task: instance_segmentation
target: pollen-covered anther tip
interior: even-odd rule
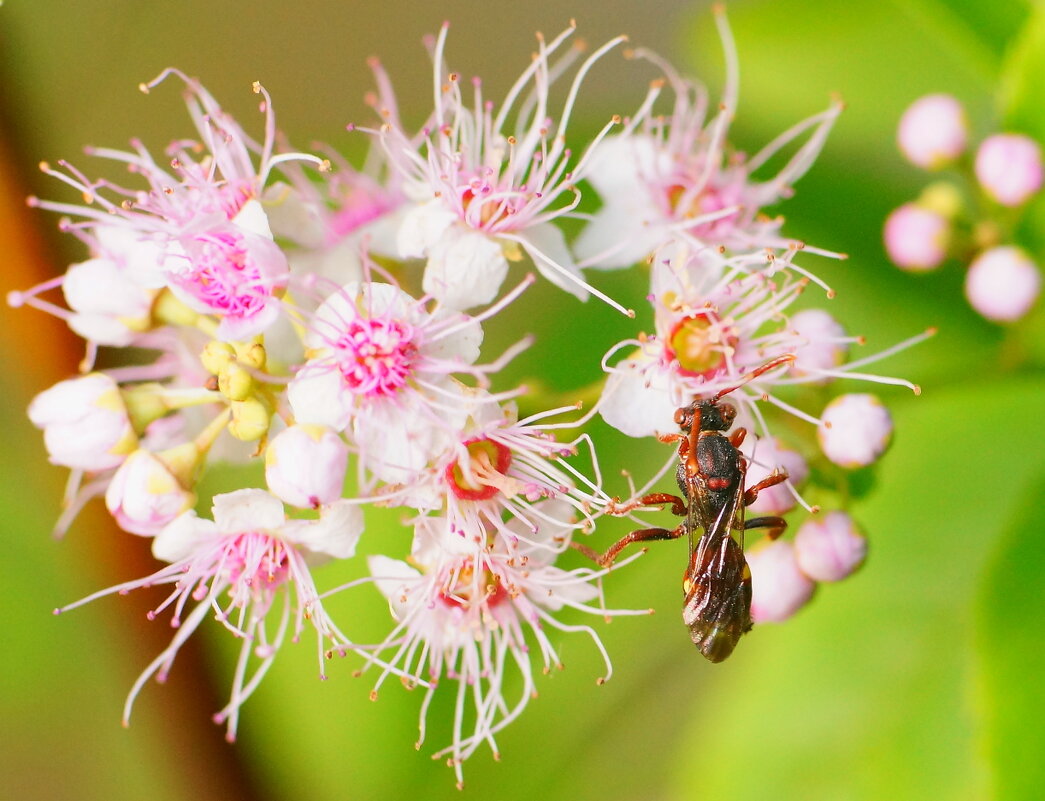
[[[323,159],[319,164],[318,168],[321,173],[327,173],[332,172],[332,165],[330,159]]]
[[[252,92],[256,94],[260,94],[262,90],[262,85],[258,80],[253,81],[251,86]]]
[[[821,506],[817,505],[813,505],[810,509],[810,514],[815,515],[819,514],[821,511]]]
[[[827,300],[828,299],[834,299],[836,296],[836,291],[832,289],[828,289],[826,293]]]
[[[148,84],[143,82],[138,83],[138,88],[140,92],[146,95],[150,93],[150,88]]]
[[[920,385],[914,384],[913,386],[912,384],[912,389],[915,396],[920,396],[922,392]]]
[[[611,118],[611,124],[617,125],[622,123],[622,116],[618,114],[614,114]]]
[[[925,332],[925,335],[928,337],[936,336],[939,330],[937,326],[933,326],[928,328]]]
[[[634,309],[627,309],[625,312],[626,316],[632,319],[636,318],[636,313]]]
[[[7,293],[6,300],[8,306],[12,308],[18,308],[24,305],[25,301],[25,295],[21,291],[13,290]],[[60,610],[55,609],[56,615]]]
[[[457,790],[462,791],[463,791],[464,787],[464,782],[462,781],[457,781],[455,785]]]
[[[378,697],[378,693],[377,690],[371,690],[369,694],[369,699],[372,701],[376,701]]]
[[[714,3],[711,8],[712,12],[713,13],[720,16],[724,15],[726,12],[725,3]]]
[[[60,608],[54,608],[52,612],[52,614],[57,616],[61,614],[63,610]]]

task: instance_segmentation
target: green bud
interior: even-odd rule
[[[211,374],[220,375],[223,371],[235,357],[235,352],[232,346],[227,343],[216,341],[211,341],[205,347],[200,356],[200,360],[204,368]]]
[[[252,396],[254,388],[254,380],[248,371],[238,363],[231,362],[223,370],[218,373],[218,383],[219,391],[232,401],[244,401]]]
[[[183,326],[196,326],[200,318],[199,314],[187,306],[174,295],[170,290],[165,288],[157,296],[152,309],[154,318],[161,323]]]
[[[254,397],[240,401],[234,401],[229,405],[233,416],[227,428],[232,436],[243,441],[255,441],[261,439],[268,431],[270,425],[271,413],[267,404]]]

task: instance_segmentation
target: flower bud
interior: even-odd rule
[[[286,429],[272,440],[265,452],[265,474],[269,489],[287,504],[302,508],[314,508],[331,503],[341,497],[348,459],[348,447],[338,434],[329,428],[317,425],[301,424]]]
[[[69,325],[75,332],[87,340],[98,344],[122,347],[130,344],[137,333],[148,329],[151,323],[150,312],[155,291],[139,285],[113,261],[103,258],[95,258],[69,267],[62,283],[63,296],[73,313],[69,319]]]
[[[254,382],[252,376],[243,366],[236,362],[231,362],[223,370],[218,373],[218,387],[220,392],[232,401],[244,401],[252,396],[254,389]]]
[[[219,375],[235,359],[235,351],[232,345],[212,339],[204,348],[200,356],[201,365],[212,375]]]
[[[899,267],[915,271],[930,270],[940,265],[946,256],[951,233],[949,220],[941,214],[913,203],[907,203],[894,210],[887,218],[884,229],[884,244],[890,259]]]
[[[845,512],[833,511],[821,517],[807,520],[799,529],[794,540],[795,554],[799,568],[807,576],[817,581],[826,582],[838,581],[847,577],[863,564],[867,553],[867,540],[858,530],[853,520]]]
[[[795,360],[791,368],[793,373],[803,376],[833,370],[842,364],[846,357],[848,349],[844,328],[826,311],[819,309],[805,309],[791,316],[790,326],[794,333],[804,342],[794,349]],[[831,377],[825,376],[817,383],[826,383]]]
[[[1023,203],[1041,188],[1044,176],[1040,146],[1035,141],[1026,136],[1018,134],[996,134],[983,141],[976,155],[975,166],[976,177],[988,195],[1001,204],[1007,206],[1017,206]]]
[[[800,570],[796,559],[794,546],[789,542],[779,540],[748,552],[747,559],[752,575],[752,597],[751,612],[754,623],[781,622],[791,617],[811,599],[816,587],[815,583]]]
[[[45,444],[52,463],[72,468],[94,472],[117,467],[139,444],[116,382],[103,373],[92,373],[85,376],[60,382],[36,396],[29,406],[28,414],[33,424],[44,431]]]
[[[241,401],[234,401],[230,403],[232,418],[228,425],[228,430],[235,438],[248,442],[258,440],[268,432],[271,421],[271,411],[265,403],[257,398],[251,398]]]
[[[147,536],[154,536],[165,526],[193,504],[195,500],[194,494],[185,489],[169,467],[153,453],[140,448],[129,455],[113,476],[105,495],[106,506],[122,529],[132,533]]]
[[[971,264],[966,276],[965,287],[966,296],[975,310],[988,319],[1000,322],[1014,321],[1026,314],[1033,305],[1040,291],[1041,277],[1036,266],[1021,249],[1009,246],[994,247],[982,253]]]
[[[752,451],[751,456],[752,460],[746,473],[746,486],[750,487],[769,476],[772,472],[786,471],[792,486],[799,486],[808,476],[808,466],[800,454],[784,445],[778,438],[769,437],[757,440],[757,445]],[[748,507],[753,513],[773,515],[781,515],[792,509],[798,502],[792,491],[784,482],[759,491],[758,498]]]
[[[898,144],[901,151],[910,162],[925,169],[937,169],[956,159],[965,150],[968,134],[968,128],[963,108],[954,97],[944,94],[931,94],[916,100],[902,115],[898,129]]]
[[[876,461],[885,451],[891,439],[893,425],[889,413],[876,396],[869,394],[847,394],[835,398],[825,407],[817,433],[821,449],[832,462],[846,468],[863,467]]]

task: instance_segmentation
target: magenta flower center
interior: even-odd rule
[[[242,318],[250,317],[266,305],[271,294],[271,288],[267,286],[258,266],[250,257],[240,236],[232,233],[220,233],[198,240],[199,248],[193,259],[191,271],[177,278],[179,285],[215,312],[223,316]]]
[[[374,318],[357,318],[348,322],[346,329],[335,343],[339,370],[352,392],[363,395],[386,397],[392,395],[405,385],[411,373],[417,349],[413,341],[414,332],[411,326],[398,320]]]
[[[250,532],[237,536],[226,549],[224,563],[230,583],[241,593],[255,595],[268,589],[273,589],[286,581],[289,575],[288,557],[286,547],[282,541],[262,532]]]

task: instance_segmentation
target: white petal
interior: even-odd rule
[[[368,567],[378,589],[389,601],[397,617],[401,618],[406,606],[402,599],[404,595],[421,578],[421,574],[405,562],[380,555],[372,555],[367,558]]]
[[[551,282],[582,300],[587,299],[588,291],[577,281],[570,280],[567,275],[575,276],[583,283],[583,276],[567,246],[561,230],[552,223],[546,223],[528,228],[518,236],[521,245],[533,261],[539,272]]]
[[[644,202],[641,194],[635,197],[611,201],[602,207],[582,231],[574,243],[574,250],[579,260],[587,262],[593,260],[592,267],[604,269],[615,269],[630,266],[644,260],[670,236],[658,222],[659,214],[650,202]]]
[[[197,549],[201,543],[217,535],[217,527],[212,521],[199,518],[194,511],[190,510],[182,514],[162,529],[154,539],[152,545],[152,553],[158,559],[170,563],[174,563],[190,557]]]
[[[609,425],[632,437],[654,436],[658,434],[674,432],[677,428],[673,418],[678,405],[672,394],[670,382],[664,371],[643,369],[648,363],[634,359],[627,359],[615,366],[615,372],[610,375],[602,394],[599,409],[600,414]]]
[[[319,520],[309,522],[297,527],[285,529],[286,538],[303,546],[314,552],[326,554],[336,558],[348,558],[353,556],[359,539],[364,527],[363,513],[359,506],[348,501],[337,501],[323,509]]]
[[[441,239],[445,232],[457,219],[456,214],[447,208],[441,200],[436,198],[409,208],[402,217],[397,235],[397,245],[400,258],[412,258],[424,256],[432,245]]]
[[[342,377],[335,367],[317,367],[311,362],[305,365],[291,382],[287,391],[287,396],[295,418],[295,422],[301,424],[316,424],[326,426],[338,431],[344,430],[351,419],[353,408],[352,404],[353,396],[344,390]]]
[[[228,493],[216,495],[213,500],[212,511],[215,523],[220,531],[231,534],[262,530],[275,530],[281,528],[286,519],[282,502],[278,498],[261,489],[247,488]]]
[[[454,226],[445,230],[440,240],[429,248],[429,258],[424,273],[423,290],[437,299],[443,304],[454,309],[464,309],[491,302],[496,296],[508,272],[508,264],[500,244],[495,240],[480,232],[460,226]]]
[[[244,230],[261,236],[269,240],[273,239],[272,233],[267,216],[260,202],[256,200],[248,200],[231,221],[235,225]]]

